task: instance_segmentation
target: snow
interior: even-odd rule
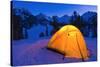
[[[70,17],[71,16],[65,15],[60,17],[56,16],[55,17],[55,18],[58,23],[62,23],[69,24],[70,22]]]
[[[36,26],[34,26],[26,32],[28,32],[28,38],[31,39],[38,39],[41,32],[45,33],[46,28],[45,27],[45,26],[39,24]]]
[[[38,36],[42,33],[43,33],[45,37],[46,33],[45,35],[46,30],[46,26],[39,24],[37,26],[33,26],[32,28],[27,30],[29,40],[30,39],[36,39],[41,38]],[[52,32],[53,28],[51,25],[47,24],[48,30],[48,34],[50,37],[51,34],[51,30]]]
[[[70,17],[67,15],[65,15],[61,17],[60,16],[59,21],[60,23],[64,23],[69,24],[70,22]]]
[[[84,13],[82,16],[82,17],[85,22],[86,23],[92,24],[91,23],[93,22],[91,21],[93,16],[96,16],[98,14],[95,12],[89,12],[91,11]]]
[[[90,56],[89,60],[92,61],[96,61],[97,59],[97,39],[95,38],[90,38],[92,37],[88,38],[85,38],[85,39],[87,46],[87,47],[89,51],[91,56]]]
[[[60,54],[47,49],[46,48],[50,38],[46,37],[48,38],[43,38],[36,40],[31,39],[27,39],[12,41],[12,64],[15,66],[30,65],[35,65],[44,64],[48,64],[63,63],[70,63],[75,62],[79,62],[83,61],[81,59],[69,58],[65,58],[63,59],[64,56]],[[95,38],[85,38],[86,43],[87,47],[90,52],[91,55],[88,60],[85,61],[96,61],[97,59],[97,39]]]
[[[53,21],[53,19],[49,16],[44,15],[46,14],[41,13],[37,15],[36,16],[38,20],[42,19],[46,19],[48,21]]]

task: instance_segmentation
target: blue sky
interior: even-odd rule
[[[53,15],[61,16],[66,15],[66,14],[70,16],[71,14],[72,16],[73,11],[76,11],[81,15],[86,12],[89,11],[97,12],[97,6],[93,5],[82,5],[68,4],[54,3],[50,3],[36,2],[32,2],[18,1],[13,1],[13,7],[16,8],[24,8],[31,12],[33,15],[36,15],[40,13],[46,14],[48,16],[55,16]]]

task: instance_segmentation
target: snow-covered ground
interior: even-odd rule
[[[14,66],[29,65],[34,65],[43,64],[47,64],[62,63],[68,63],[75,62],[79,62],[83,61],[81,59],[69,58],[64,58],[63,60],[63,55],[60,54],[47,49],[46,48],[47,45],[50,38],[42,38],[38,40],[35,40],[29,39],[14,41],[12,41],[12,63]],[[86,61],[96,61],[97,59],[97,38],[85,38],[87,46],[88,50],[89,48],[90,54],[90,58]]]

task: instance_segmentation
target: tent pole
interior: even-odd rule
[[[78,42],[77,39],[77,33],[76,35],[76,39],[79,50],[80,54],[82,58],[83,63],[85,61],[82,53]]]

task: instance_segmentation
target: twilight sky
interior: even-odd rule
[[[24,8],[31,12],[33,15],[36,15],[40,13],[46,14],[48,16],[52,16],[57,15],[58,16],[62,16],[66,14],[70,16],[71,14],[72,16],[73,11],[76,11],[81,15],[86,12],[89,11],[97,12],[97,6],[93,5],[82,5],[68,4],[54,3],[47,3],[39,2],[35,2],[31,1],[33,2],[21,1],[13,1],[13,7],[16,8]]]

